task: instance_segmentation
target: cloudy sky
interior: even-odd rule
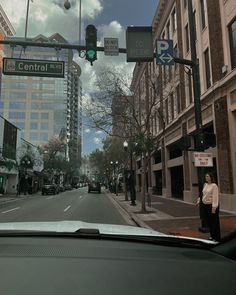
[[[82,32],[81,45],[85,45],[84,36],[85,27],[89,24],[94,24],[98,31],[98,44],[103,46],[104,37],[111,37],[119,39],[119,47],[125,47],[125,31],[127,26],[150,26],[157,6],[158,0],[82,0]],[[64,10],[64,0],[30,0],[30,7],[28,33],[28,37],[34,37],[40,34],[49,36],[55,33],[59,33],[66,39],[74,43],[78,42],[79,34],[79,0],[70,0],[71,6],[69,10]],[[76,53],[74,57],[81,67],[82,71],[81,79],[83,84],[83,96],[87,98],[94,88],[94,83],[99,66],[107,64],[113,64],[125,71],[131,73],[133,69],[134,63],[126,63],[126,57],[123,53],[116,57],[107,57],[102,53],[98,53],[98,59],[94,64],[94,66],[90,66],[90,63],[78,57]],[[24,36],[26,8],[27,0],[1,0],[1,4],[16,32],[16,36]],[[101,138],[105,136],[99,131],[93,130],[86,124],[83,128],[83,150],[84,154],[88,154],[93,150],[101,147]]]

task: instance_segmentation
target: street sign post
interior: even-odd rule
[[[30,76],[52,77],[57,78],[63,78],[64,76],[64,61],[60,61],[38,60],[32,60],[16,58],[3,58],[3,74],[8,75]]]
[[[127,62],[132,62],[153,61],[154,56],[153,49],[153,42],[152,27],[128,27],[126,31],[126,35],[127,55]]]
[[[118,56],[119,54],[118,38],[104,38],[104,55],[109,56]]]
[[[156,63],[160,65],[173,65],[175,64],[173,56],[174,54],[173,44],[173,40],[157,40],[156,43]]]

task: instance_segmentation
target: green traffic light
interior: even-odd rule
[[[96,56],[96,52],[93,50],[88,50],[86,53],[87,56],[89,60],[90,58],[91,60],[95,58]]]

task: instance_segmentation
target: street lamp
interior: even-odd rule
[[[118,175],[117,170],[116,172],[119,163],[117,160],[116,162],[110,161],[110,164],[113,168],[113,176],[115,180],[115,187],[114,185],[113,192],[114,190],[117,196],[118,194]]]
[[[81,11],[82,11],[81,7],[82,3],[81,5],[82,0],[78,0],[80,1],[79,8],[79,45],[82,45],[80,44],[81,42]],[[71,5],[69,0],[65,0],[64,3],[65,10],[66,8],[67,10],[70,9]]]
[[[128,146],[129,146],[127,141],[126,141],[123,143],[124,151],[129,152],[130,158],[130,175],[129,179],[130,185],[130,193],[131,203],[130,205],[134,206],[137,204],[135,203],[136,197],[135,185],[134,179],[133,164],[132,147],[128,150]],[[127,199],[127,196],[126,197]]]
[[[25,196],[28,191],[28,185],[29,187],[28,181],[28,177],[27,170],[28,168],[32,168],[33,163],[30,157],[26,155],[26,156],[23,157],[20,161],[20,165],[23,169],[20,170],[23,171],[23,176],[23,181],[20,180],[20,183],[22,183],[23,186],[23,189]],[[19,183],[18,185],[18,192],[20,192]],[[22,178],[21,178],[19,179],[22,179]]]

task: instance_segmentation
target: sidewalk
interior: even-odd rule
[[[109,193],[118,203],[131,217],[139,226],[153,229],[166,234],[171,234],[180,236],[184,236],[209,239],[209,233],[205,234],[198,231],[198,227],[200,226],[199,209],[196,205],[189,204],[179,200],[173,199],[169,199],[159,196],[152,196],[152,200],[151,207],[146,206],[147,213],[141,213],[141,202],[136,199],[136,206],[131,206],[129,201],[125,201],[124,193],[117,196]],[[230,213],[222,211],[220,213],[221,232],[222,238],[236,231],[236,213]]]

